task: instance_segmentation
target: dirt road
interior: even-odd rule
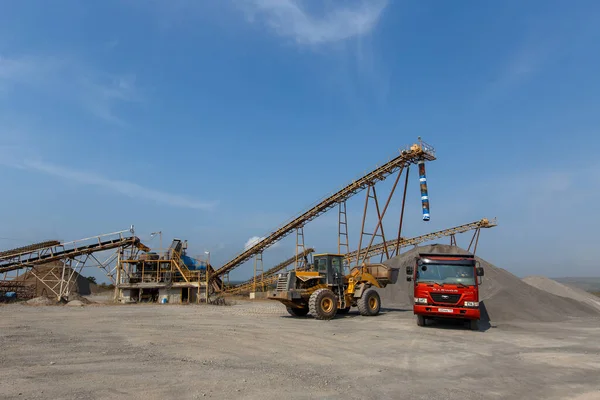
[[[12,305],[0,307],[0,399],[228,399],[239,398],[254,399],[277,398],[309,399],[320,398],[369,399],[401,398],[412,399],[600,399],[600,320],[574,320],[559,324],[525,323],[492,327],[483,332],[470,332],[458,326],[417,327],[410,311],[390,310],[377,317],[361,317],[354,313],[331,321],[291,318],[278,303],[246,302],[231,307],[155,305],[66,307]]]

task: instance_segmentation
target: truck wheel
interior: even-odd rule
[[[335,294],[330,289],[318,289],[310,296],[309,303],[309,312],[315,319],[324,320],[328,320],[333,319],[337,311],[337,306],[338,300]]]
[[[417,325],[422,327],[425,326],[426,326],[426,318],[422,315],[417,315]]]
[[[340,314],[348,314],[351,308],[350,306],[342,309],[338,309],[337,313]]]
[[[374,316],[379,314],[381,304],[380,297],[376,290],[373,288],[369,288],[363,292],[362,297],[358,298],[357,304],[360,314],[364,316]]]
[[[308,307],[297,308],[291,307],[286,307],[288,313],[293,316],[298,317],[302,317],[307,315],[309,311]]]
[[[478,320],[470,320],[469,324],[469,328],[474,331],[478,331],[479,329],[479,325]]]

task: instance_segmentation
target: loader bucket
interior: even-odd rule
[[[383,288],[384,287],[389,284],[396,284],[399,273],[399,269],[391,268],[383,264],[367,264],[365,267],[367,272],[377,279]]]

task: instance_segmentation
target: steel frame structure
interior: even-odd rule
[[[466,224],[443,230],[434,232],[411,238],[400,238],[388,241],[387,243],[382,243],[361,249],[360,253],[363,259],[368,259],[384,254],[386,248],[392,248],[392,253],[399,254],[401,248],[407,246],[416,246],[421,243],[449,236],[452,244],[456,245],[456,239],[455,235],[474,230],[474,234],[468,249],[470,252],[475,237],[479,238],[480,230],[497,226],[497,222],[496,218],[490,220],[485,218]],[[354,251],[345,255],[347,260],[356,259],[358,251]]]
[[[303,255],[306,251],[304,237],[304,226],[300,226],[300,227],[296,229],[296,250],[295,269],[301,268],[305,265]]]
[[[344,254],[350,251],[349,245],[348,228],[347,216],[346,205],[346,201],[340,201],[338,208],[338,254]]]
[[[260,287],[261,291],[264,291],[264,273],[263,254],[262,252],[255,255],[254,260],[254,266],[253,287],[253,291],[256,292],[258,287]]]
[[[384,180],[389,176],[410,165],[423,161],[435,161],[435,149],[420,139],[418,143],[402,148],[398,156],[371,171],[347,185],[337,192],[323,199],[298,216],[294,218],[261,240],[232,259],[214,272],[213,277],[224,275],[247,261],[255,255],[263,251],[310,221],[325,213],[340,203],[345,201],[364,189],[373,188],[376,183]]]
[[[116,267],[111,268],[111,263],[126,251],[135,252],[151,250],[134,235],[133,225],[129,230],[125,230],[62,243],[55,241],[51,241],[5,252],[0,255],[0,274],[4,274],[2,282],[14,281],[26,274],[31,275],[59,300],[65,299],[69,297],[74,280],[90,260],[96,261],[97,265],[114,284]],[[115,250],[105,261],[100,261],[95,253],[108,251]],[[60,263],[60,265],[47,266],[51,263]]]

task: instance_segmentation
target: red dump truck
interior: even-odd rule
[[[415,261],[415,265],[406,267],[407,281],[414,281],[414,303],[413,310],[419,326],[425,326],[428,319],[450,318],[455,319],[463,319],[473,331],[479,329],[478,323],[480,318],[479,299],[479,288],[484,272],[473,255],[441,254],[419,254]]]

